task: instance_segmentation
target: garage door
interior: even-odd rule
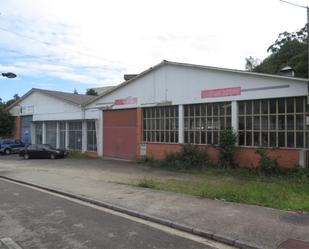
[[[137,109],[129,109],[127,110],[122,110],[104,111],[103,116],[103,152],[104,156],[131,160],[136,158],[137,134],[137,129],[136,125],[137,121]]]

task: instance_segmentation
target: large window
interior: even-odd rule
[[[46,122],[46,144],[48,144],[55,148],[56,147],[57,131],[57,122]]]
[[[35,140],[36,144],[42,144],[42,136],[43,132],[42,129],[42,122],[35,122]]]
[[[305,121],[306,117],[306,97],[294,97],[292,98],[284,98],[260,100],[238,102],[239,122],[239,145],[252,146],[281,147],[285,147],[300,148],[305,147],[307,134],[306,133],[306,125]]]
[[[72,121],[70,122],[69,123],[69,148],[75,150],[82,150],[82,122],[78,121]]]
[[[149,142],[155,142],[178,143],[178,106],[166,106],[162,107],[145,108],[143,113],[144,117],[143,127],[144,135],[143,133],[144,141]]]
[[[60,132],[59,136],[60,140],[59,142],[60,148],[63,148],[61,149],[65,148],[66,144],[66,122],[59,122],[59,132]]]
[[[87,121],[87,150],[90,151],[97,151],[96,131],[95,121]]]
[[[188,105],[184,106],[184,132],[185,136],[184,139],[185,143],[206,144],[218,144],[219,142],[220,131],[231,128],[231,102],[223,102],[221,103],[214,103],[200,104]]]

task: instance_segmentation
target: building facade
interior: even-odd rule
[[[163,62],[141,73],[96,97],[85,99],[77,106],[54,97],[55,103],[47,104],[46,98],[53,98],[41,92],[31,93],[10,109],[13,114],[16,109],[23,110],[15,116],[21,121],[16,133],[26,137],[27,126],[33,142],[51,143],[56,146],[95,152],[100,156],[133,160],[141,156],[146,156],[162,160],[168,152],[178,151],[183,143],[191,143],[207,148],[209,156],[214,162],[218,162],[220,131],[231,128],[238,134],[238,149],[234,160],[242,167],[254,167],[258,165],[259,157],[255,152],[258,147],[266,147],[271,157],[277,160],[280,166],[285,167],[306,166],[308,142],[308,122],[309,110],[307,100],[308,91],[306,79],[273,75],[260,74],[242,71],[163,61]],[[30,110],[33,119],[27,117]]]
[[[25,144],[49,144],[56,148],[64,148],[102,155],[103,154],[97,151],[102,151],[101,139],[98,139],[97,136],[101,136],[102,126],[102,115],[101,111],[95,110],[84,110],[82,104],[94,98],[93,96],[82,95],[37,89],[32,89],[19,100],[10,107],[10,111],[16,118],[15,137],[22,140]]]

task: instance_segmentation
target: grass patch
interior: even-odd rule
[[[191,195],[204,198],[219,199],[227,201],[264,206],[269,207],[286,210],[292,210],[309,211],[309,178],[300,178],[292,176],[269,177],[261,176],[258,172],[242,169],[236,169],[232,170],[224,169],[207,169],[202,172],[196,173],[196,178],[185,180],[177,180],[173,179],[162,181],[163,180],[145,179],[141,180],[135,184],[137,186],[172,192]]]

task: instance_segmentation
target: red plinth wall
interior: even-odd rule
[[[296,167],[299,163],[299,149],[267,149],[268,154],[270,158],[277,160],[280,167],[285,168],[292,168]],[[256,148],[249,148],[239,147],[235,154],[235,163],[241,167],[249,168],[253,168],[257,167],[260,159],[260,157],[256,152]],[[159,160],[164,159],[167,153],[172,153],[176,152],[180,150],[182,145],[178,144],[167,144],[151,143],[147,143],[147,156],[154,159]],[[212,146],[202,146],[201,144],[200,148],[206,148],[208,154],[211,161],[216,165],[219,161],[219,148]]]

